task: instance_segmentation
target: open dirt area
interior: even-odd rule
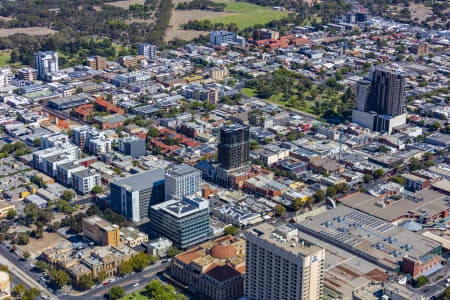
[[[30,253],[32,257],[36,257],[40,255],[41,255],[42,251],[49,247],[50,247],[56,244],[58,240],[64,239],[61,236],[56,233],[52,233],[44,232],[43,237],[44,238],[38,239],[30,238],[30,242],[26,245],[20,246],[21,250],[25,252],[26,250]]]
[[[430,7],[427,7],[420,3],[410,3],[409,7],[407,7],[409,10],[411,14],[411,18],[414,20],[416,18],[421,22],[426,20],[427,18],[432,16],[432,11]],[[391,6],[391,7],[396,9],[399,13],[404,7],[402,6]]]
[[[57,31],[50,29],[46,27],[28,27],[26,28],[16,28],[4,29],[0,29],[0,37],[5,37],[19,33],[30,35],[32,36],[37,35],[44,35],[56,33]]]
[[[8,17],[0,16],[0,20],[5,21],[6,22],[7,21],[11,21],[16,19],[13,17]]]
[[[218,12],[202,10],[179,10],[173,9],[171,18],[168,29],[166,30],[165,41],[169,41],[175,38],[177,38],[185,40],[189,40],[204,34],[209,33],[205,31],[187,30],[180,29],[180,26],[186,23],[191,20],[213,19],[214,18],[229,15],[234,13],[226,12]],[[182,0],[178,2],[183,2]]]
[[[123,1],[119,1],[106,3],[104,4],[115,6],[121,8],[128,9],[130,5],[133,5],[138,4],[143,5],[145,4],[145,0],[125,0]]]

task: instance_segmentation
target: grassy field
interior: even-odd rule
[[[20,62],[13,63],[15,64],[10,63],[10,51],[0,51],[0,67],[3,66],[7,65],[12,66],[19,68],[23,66]]]
[[[0,66],[5,66],[3,65],[9,64],[10,56],[10,52],[8,51],[3,51],[1,52],[0,53]]]
[[[233,14],[218,17],[211,19],[211,22],[216,23],[222,23],[227,24],[232,23],[236,23],[240,29],[242,29],[258,24],[265,24],[273,20],[277,20],[282,18],[288,15],[288,12],[284,11],[280,11],[274,10],[268,7],[264,7],[249,3],[245,2],[223,2],[226,4],[225,11]]]

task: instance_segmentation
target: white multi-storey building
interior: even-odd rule
[[[59,72],[58,57],[58,56],[57,52],[51,51],[45,51],[43,52],[39,52],[34,54],[35,60],[35,66],[37,70],[37,76],[39,79],[46,80],[51,76],[49,75],[55,74]]]
[[[72,188],[76,191],[82,194],[85,194],[91,192],[94,187],[97,186],[101,186],[100,180],[100,176],[95,170],[91,169],[85,169],[80,171],[72,173]]]
[[[50,134],[44,135],[40,137],[41,147],[43,149],[51,148],[56,146],[58,144],[65,144],[70,143],[69,138],[66,134],[60,133],[54,133]]]
[[[143,43],[144,44],[139,44],[138,50],[138,54],[143,56],[148,59],[152,59],[156,57],[156,46],[151,44]]]
[[[269,299],[280,300],[284,299],[313,300],[321,300],[323,293],[323,285],[325,249],[313,244],[298,240],[298,230],[288,223],[277,228],[269,224],[265,223],[251,229],[246,234],[246,270],[245,293],[248,298],[254,300],[264,300]]]
[[[201,186],[202,180],[201,175],[201,171],[195,168],[188,165],[182,164],[184,165],[177,166],[170,170],[165,174],[165,190],[166,200],[175,197],[181,198],[185,196],[196,195],[201,191]]]
[[[44,171],[44,169],[47,170],[47,167],[51,161],[55,162],[58,161],[57,157],[58,157],[65,162],[73,161],[78,159],[80,155],[80,149],[76,145],[70,144],[62,144],[58,143],[53,147],[33,152],[33,166],[37,169]],[[56,165],[54,165],[54,172],[52,171],[51,177],[55,171],[56,173]],[[46,159],[47,163],[43,164]]]

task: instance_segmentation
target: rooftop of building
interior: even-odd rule
[[[264,223],[250,229],[247,234],[256,236],[261,239],[266,241],[271,244],[275,247],[281,248],[286,251],[293,254],[293,255],[305,257],[313,255],[323,250],[322,248],[316,245],[306,241],[302,240],[296,241],[296,240],[287,238],[286,232],[294,229],[288,228],[286,224],[277,228],[272,225],[267,223]]]
[[[310,235],[319,235],[324,239],[329,240],[359,252],[364,253],[379,262],[387,268],[392,269],[397,269],[404,256],[408,256],[417,258],[421,258],[435,250],[441,245],[439,243],[420,235],[395,226],[380,219],[369,215],[346,206],[338,206],[337,208],[329,210],[312,218],[306,219],[298,223],[298,229]]]
[[[101,123],[112,123],[110,124],[116,123],[123,122],[127,119],[122,115],[118,114],[110,114],[112,115],[102,116],[95,116],[94,119],[95,120]]]
[[[150,188],[157,184],[164,182],[164,175],[165,173],[163,169],[155,169],[140,173],[118,180],[113,182],[113,184],[124,188],[130,191],[138,191]]]
[[[161,210],[171,215],[176,218],[180,218],[185,217],[201,210],[208,209],[209,205],[209,201],[199,198],[190,197],[192,198],[175,199],[169,200],[159,204],[153,205],[151,209],[157,210]]]
[[[403,197],[398,200],[392,200],[391,203],[384,207],[376,204],[382,200],[366,193],[357,193],[347,197],[343,198],[340,202],[347,206],[363,212],[381,219],[387,222],[392,222],[406,215],[427,215],[432,216],[440,213],[448,209],[447,196],[439,192],[432,189],[424,189],[426,190],[419,191],[407,197]]]
[[[143,238],[148,235],[144,233],[135,228],[130,226],[131,227],[124,227],[120,228],[120,235],[121,239],[130,240],[135,240],[141,238]]]
[[[168,171],[167,174],[175,177],[179,176],[183,176],[194,172],[200,172],[199,170],[193,167],[186,164],[181,164],[183,165],[178,165]]]
[[[95,215],[93,216],[84,218],[83,221],[91,225],[92,226],[97,226],[101,228],[106,231],[112,231],[119,227],[116,225],[114,225],[108,221],[104,220],[104,219]]]
[[[204,274],[220,282],[223,282],[236,276],[240,276],[245,273],[245,261],[246,253],[245,240],[237,239],[232,236],[225,236],[212,241],[206,242],[188,251],[178,255],[176,258],[186,264],[190,264],[194,269],[199,270]]]

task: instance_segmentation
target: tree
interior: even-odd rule
[[[140,251],[139,253],[134,256],[129,260],[131,265],[132,265],[133,269],[135,272],[139,272],[149,265],[150,261],[149,262],[149,257],[146,252]]]
[[[379,178],[383,176],[385,175],[383,174],[385,174],[383,169],[376,169],[373,174],[374,174],[374,176],[375,178]]]
[[[93,280],[91,275],[87,274],[83,274],[85,275],[82,275],[78,283],[78,287],[82,290],[88,290],[95,284]]]
[[[230,235],[237,235],[239,233],[239,229],[233,226],[229,226],[224,229],[225,234]]]
[[[387,153],[389,150],[386,146],[382,145],[378,148],[378,151],[382,153]]]
[[[16,211],[12,209],[8,211],[7,215],[7,219],[14,219],[17,215]]]
[[[20,283],[21,284],[18,284],[14,287],[12,293],[13,291],[13,295],[18,296],[22,295],[25,291],[26,287],[24,284]]]
[[[25,290],[22,297],[22,300],[33,300],[37,298],[41,293],[38,289],[34,288],[30,288],[30,289]]]
[[[131,273],[133,271],[133,267],[129,261],[124,261],[120,264],[119,269],[119,274],[124,275]]]
[[[74,209],[67,200],[59,199],[55,204],[55,208],[60,212],[62,212],[66,214],[71,214],[74,210]]]
[[[71,190],[66,190],[63,192],[62,199],[67,201],[69,202],[75,197],[75,193]]]
[[[390,182],[391,181],[395,182],[401,185],[405,185],[405,178],[398,176],[393,176],[390,178]]]
[[[31,254],[27,251],[26,250],[23,254],[24,259],[27,260],[28,260],[29,257],[30,259]]]
[[[165,284],[158,280],[152,280],[145,288],[145,293],[148,299],[164,299],[179,300],[183,300],[188,299],[183,295],[177,294],[175,289],[173,286]]]
[[[33,145],[37,147],[39,147],[41,145],[41,141],[40,138],[35,138],[33,141]]]
[[[159,257],[155,255],[149,255],[149,260],[150,264],[155,264],[159,259]]]
[[[49,267],[49,265],[45,262],[41,260],[39,260],[35,263],[35,267],[41,271],[44,271],[48,269]]]
[[[52,268],[49,273],[50,277],[50,283],[54,288],[58,289],[65,285],[69,282],[70,278],[68,274],[65,271],[61,270],[57,270],[54,268]]]
[[[317,203],[321,202],[325,200],[325,192],[322,190],[320,189],[316,191],[313,197],[316,203]]]
[[[92,193],[95,194],[99,194],[103,193],[103,189],[99,186],[94,186],[92,190]]]
[[[417,278],[414,282],[414,286],[417,287],[421,287],[428,283],[429,282],[429,278],[425,276],[421,276]]]
[[[107,279],[108,277],[108,273],[107,275],[106,271],[99,271],[101,272],[97,273],[97,277],[96,280],[100,282],[101,282]]]
[[[283,216],[286,212],[286,208],[283,206],[278,204],[278,205],[275,206],[275,211],[278,216]]]
[[[302,206],[303,208],[303,201],[299,198],[295,198],[292,202],[292,208],[295,210],[299,210]]]
[[[327,188],[326,193],[327,197],[333,198],[336,195],[337,191],[335,187],[333,186],[331,186]]]
[[[367,183],[371,182],[373,180],[373,176],[369,174],[365,174],[363,178],[364,182]]]
[[[450,300],[450,287],[447,287],[445,291],[443,296],[443,300]]]
[[[125,291],[122,287],[118,286],[115,286],[111,288],[109,292],[109,296],[111,300],[115,300],[121,298],[125,295]]]
[[[171,246],[168,251],[167,254],[168,257],[173,257],[179,254],[180,252],[175,246]]]
[[[148,134],[152,137],[157,137],[159,136],[159,132],[157,128],[151,128],[148,130]]]

